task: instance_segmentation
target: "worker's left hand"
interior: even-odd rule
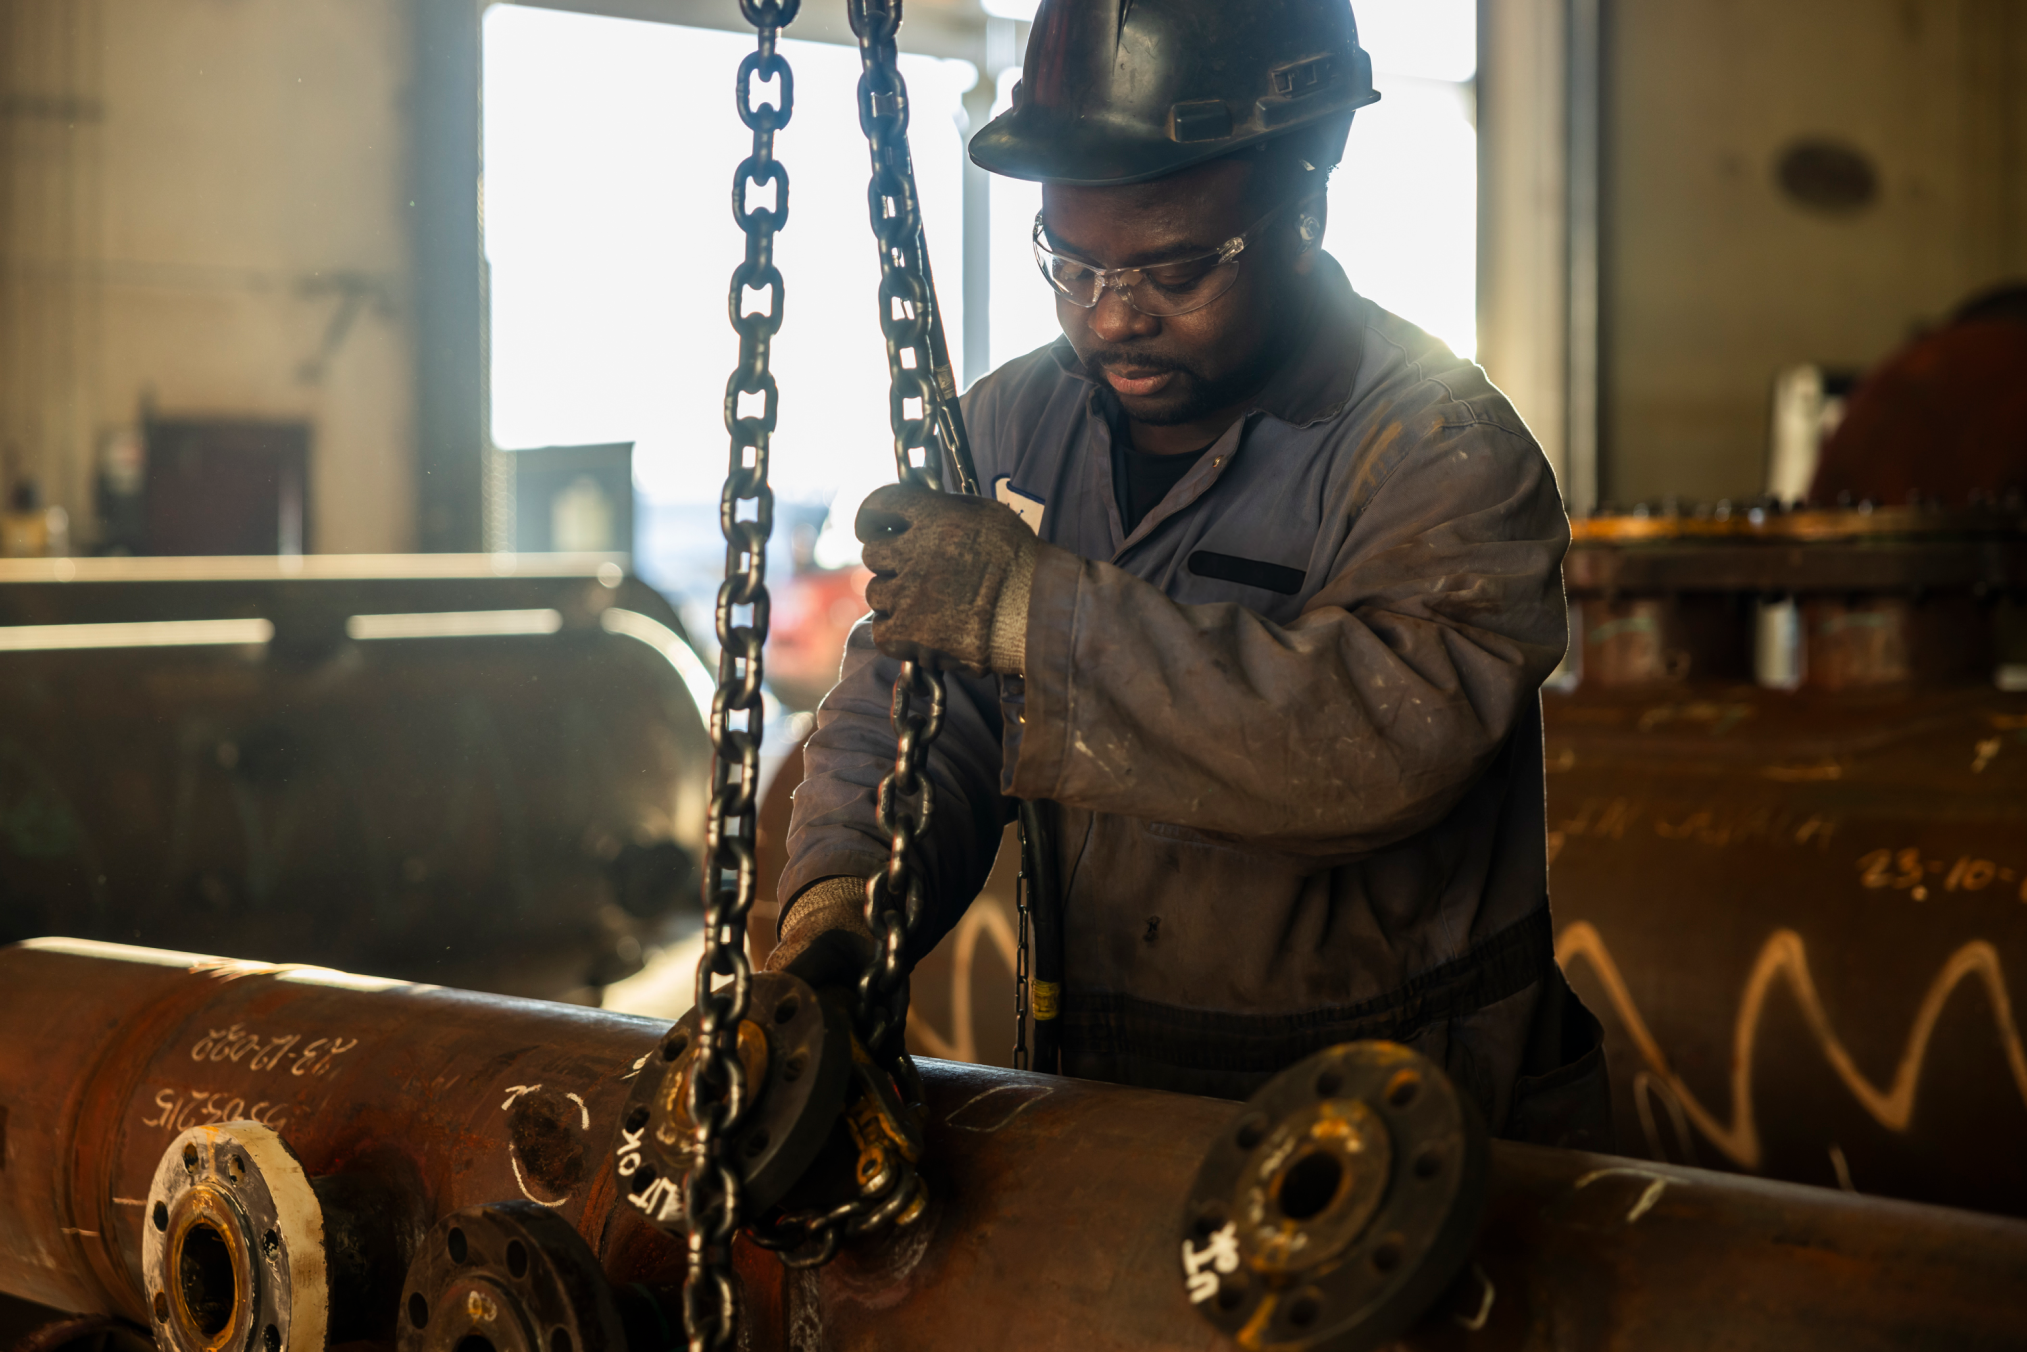
[[[765,964],[766,970],[788,972],[818,989],[851,987],[870,964],[877,950],[864,916],[866,880],[848,876],[826,878],[798,893],[784,913],[777,942]]]
[[[911,484],[891,484],[867,497],[854,522],[866,565],[875,575],[865,592],[874,616],[872,635],[877,648],[888,656],[937,668],[958,667],[973,673],[1021,674],[1023,668],[1029,591],[1039,540],[1010,507],[983,498],[934,491]]]

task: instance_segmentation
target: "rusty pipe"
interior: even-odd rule
[[[41,941],[0,950],[0,1099],[6,1115],[5,1169],[0,1171],[0,1290],[48,1304],[143,1317],[140,1207],[168,1142],[213,1114],[268,1121],[314,1176],[354,1173],[403,1182],[433,1221],[474,1203],[532,1199],[578,1229],[617,1286],[677,1273],[678,1249],[616,1200],[612,1145],[634,1066],[656,1043],[658,1024],[592,1010],[104,945]],[[1640,1162],[1496,1143],[1490,1162],[1490,1212],[1472,1256],[1481,1282],[1409,1335],[1415,1347],[1596,1348],[2014,1346],[2027,1322],[2027,1222]],[[1182,1199],[1207,1149],[1240,1115],[1230,1102],[926,1061],[933,1214],[889,1248],[849,1254],[817,1273],[789,1273],[763,1251],[740,1253],[753,1350],[807,1346],[813,1329],[827,1349],[975,1346],[1111,1348],[1226,1346],[1189,1308],[1179,1258]]]
[[[423,1200],[421,1224],[465,1205],[511,1199],[532,1199],[601,1237],[613,1182],[603,1158],[632,1065],[663,1031],[652,1021],[577,1008],[299,968],[278,967],[86,942],[47,939],[0,949],[0,1113],[7,1165],[0,1173],[0,1290],[58,1308],[148,1319],[142,1292],[141,1223],[155,1169],[168,1145],[192,1126],[250,1119],[279,1132],[311,1176],[361,1176]]]
[[[1490,1159],[1490,1205],[1466,1282],[1404,1341],[1407,1348],[1667,1352],[1716,1346],[1842,1349],[2017,1347],[2027,1322],[2027,1222],[1614,1157],[1494,1141]],[[826,1352],[945,1347],[958,1329],[976,1346],[1079,1349],[1230,1348],[1187,1304],[1180,1258],[1181,1199],[1212,1140],[1231,1129],[1241,1110],[1229,1102],[948,1063],[924,1062],[932,1112],[926,1157],[935,1214],[900,1248],[845,1255],[829,1268],[804,1275],[749,1261],[743,1272],[753,1304],[769,1313],[754,1326],[754,1352],[804,1347],[790,1331],[820,1328]]]

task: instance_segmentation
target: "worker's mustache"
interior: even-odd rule
[[[1083,366],[1093,380],[1102,383],[1107,369],[1131,371],[1137,376],[1174,372],[1201,379],[1201,374],[1186,362],[1156,354],[1124,350],[1107,350],[1092,353],[1084,359]]]

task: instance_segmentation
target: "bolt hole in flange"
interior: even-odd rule
[[[1286,1070],[1258,1091],[1206,1154],[1183,1214],[1181,1257],[1186,1296],[1203,1317],[1229,1337],[1273,1329],[1266,1341],[1291,1351],[1369,1352],[1398,1338],[1438,1302],[1464,1264],[1484,1205],[1488,1136],[1475,1108],[1437,1066],[1406,1047],[1388,1043],[1350,1043],[1321,1052]]]
[[[227,1346],[247,1352],[282,1352],[283,1347],[322,1347],[328,1340],[333,1302],[324,1260],[325,1213],[317,1191],[302,1164],[278,1134],[260,1123],[239,1121],[190,1128],[169,1143],[158,1161],[145,1203],[147,1223],[140,1227],[142,1275],[162,1352],[211,1352]]]
[[[407,1271],[405,1313],[396,1330],[396,1352],[628,1352],[614,1294],[590,1249],[572,1226],[550,1210],[524,1201],[471,1207],[439,1220],[429,1240],[421,1245]],[[458,1235],[461,1254],[453,1257],[452,1234]]]

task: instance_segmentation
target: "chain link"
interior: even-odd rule
[[[870,152],[869,214],[881,261],[880,318],[891,376],[890,409],[898,477],[940,491],[946,455],[965,492],[977,492],[933,287],[907,137],[909,102],[897,60],[896,37],[902,18],[901,0],[850,0],[850,22],[860,45],[859,118]],[[927,751],[942,727],[947,698],[940,672],[904,661],[893,688],[891,719],[896,738],[896,762],[877,790],[876,822],[891,846],[888,866],[867,881],[866,919],[875,942],[875,959],[857,983],[857,1013],[861,1037],[870,1054],[893,1065],[905,1060],[908,940],[919,930],[925,903],[925,879],[915,842],[932,827],[935,794],[925,768]]]
[[[704,948],[694,987],[700,1018],[696,1063],[688,1080],[686,1108],[695,1127],[695,1161],[682,1180],[682,1203],[687,1226],[688,1269],[682,1304],[689,1352],[722,1352],[735,1344],[738,1319],[731,1248],[744,1216],[742,1185],[725,1139],[741,1122],[760,1086],[749,1086],[735,1047],[748,1008],[753,973],[746,951],[746,925],[757,887],[756,818],[763,716],[762,672],[770,609],[764,571],[774,509],[767,462],[778,409],[778,388],[769,368],[771,340],[781,326],[786,292],[773,256],[773,236],[788,220],[789,183],[786,169],[772,157],[774,133],[789,121],[793,107],[793,72],[776,48],[779,29],[793,20],[800,0],[741,0],[741,12],[758,30],[757,47],[739,66],[735,99],[740,119],[753,132],[751,153],[735,170],[730,205],[747,241],[745,257],[732,274],[728,297],[729,319],[740,340],[739,360],[726,385],[724,411],[730,442],[728,473],[721,497],[720,523],[727,547],[724,579],[714,613],[721,654],[710,723],[714,755],[705,847]],[[770,102],[754,105],[755,83],[774,84]],[[760,292],[767,308],[748,312],[748,293]],[[772,189],[772,206],[754,205],[753,197]],[[714,989],[717,975],[731,978]]]
[[[928,749],[942,729],[947,705],[944,681],[935,669],[904,661],[893,688],[890,716],[896,739],[895,764],[876,789],[875,822],[890,844],[889,864],[866,882],[866,917],[874,952],[855,986],[854,1033],[873,1063],[860,1074],[866,1095],[848,1115],[861,1148],[858,1195],[827,1209],[784,1215],[750,1230],[757,1243],[781,1251],[790,1267],[827,1263],[844,1240],[910,1224],[924,1214],[927,1192],[916,1168],[923,1099],[920,1078],[904,1045],[909,1003],[907,955],[926,908],[926,880],[916,842],[930,828],[935,808],[933,785],[925,769]],[[900,0],[849,0],[850,21],[860,47],[859,115],[872,163],[867,202],[881,262],[880,319],[891,377],[890,410],[898,477],[940,491],[946,464],[954,469],[960,491],[978,492],[933,285],[907,139],[908,101],[894,42],[902,17]]]
[[[707,838],[706,947],[696,978],[701,1040],[686,1102],[696,1129],[696,1163],[683,1177],[683,1202],[690,1237],[685,1316],[690,1352],[724,1352],[737,1335],[730,1244],[745,1218],[739,1179],[723,1145],[751,1102],[735,1045],[753,977],[745,952],[745,925],[755,891],[755,798],[760,740],[762,653],[769,621],[764,555],[773,517],[766,462],[779,393],[768,367],[769,342],[782,323],[783,285],[772,256],[772,237],[787,218],[788,175],[772,155],[773,133],[790,119],[793,75],[775,47],[779,29],[792,21],[800,0],[740,0],[742,12],[759,31],[757,49],[741,63],[737,88],[738,114],[754,134],[752,154],[736,170],[732,209],[747,238],[747,256],[734,272],[729,299],[731,323],[742,339],[740,361],[727,384],[725,409],[733,447],[720,511],[728,559],[716,610],[722,658],[710,729],[716,751]],[[848,1118],[873,1169],[846,1203],[752,1225],[749,1234],[797,1268],[827,1262],[844,1239],[914,1222],[923,1212],[926,1193],[914,1166],[921,1141],[904,1117],[919,1120],[922,1084],[905,1047],[908,947],[924,916],[926,883],[915,842],[931,825],[935,799],[924,761],[945,720],[946,690],[938,671],[903,662],[891,699],[896,765],[877,788],[876,822],[891,844],[889,864],[867,882],[866,916],[876,949],[855,990],[854,1031],[882,1075]],[[859,112],[872,163],[868,205],[881,259],[880,318],[891,375],[890,416],[899,478],[940,491],[946,460],[964,492],[978,492],[931,275],[907,139],[908,105],[894,40],[902,18],[900,0],[850,0],[850,19],[862,53]],[[753,83],[780,80],[772,106],[753,106]],[[773,188],[772,208],[749,206],[749,191]],[[768,296],[766,311],[744,313],[748,290]],[[742,414],[742,399],[758,397],[759,412]],[[741,606],[752,607],[747,624],[736,623]],[[713,973],[733,978],[714,992]],[[738,515],[747,500],[755,504],[750,520]]]

